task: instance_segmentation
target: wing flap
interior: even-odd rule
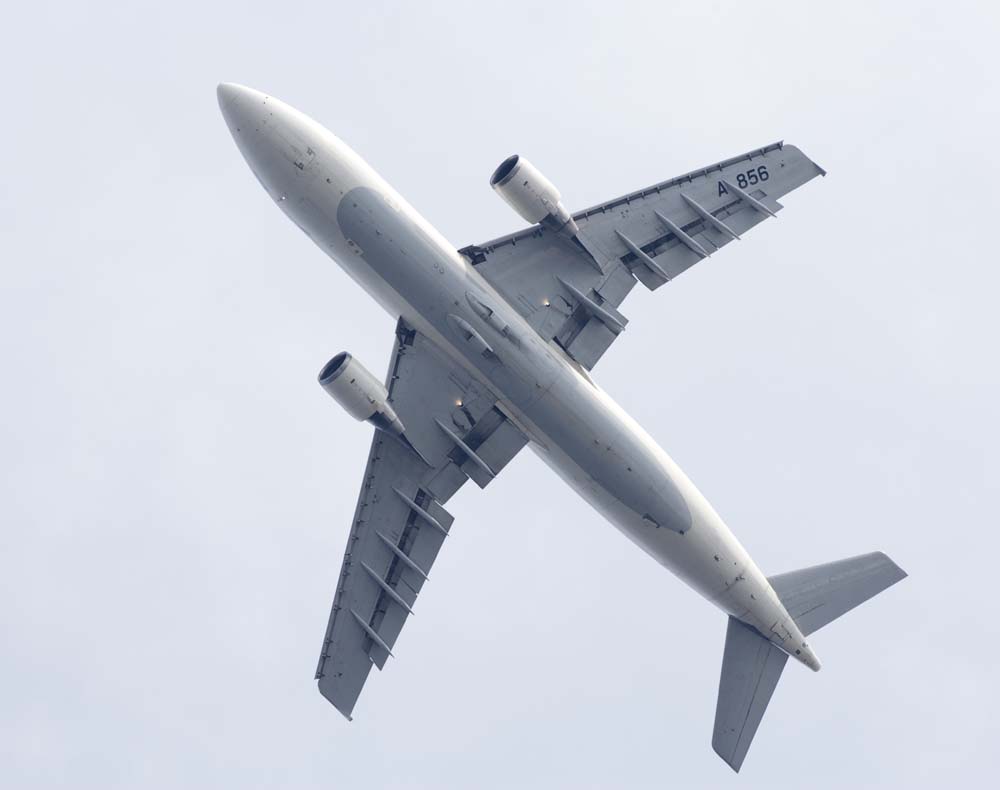
[[[578,363],[587,369],[592,369],[603,354],[616,339],[617,334],[598,318],[584,315],[578,326],[570,324],[567,328],[567,334],[572,334],[572,339],[561,344]]]
[[[373,644],[370,652],[373,661],[381,669],[389,655],[388,651],[395,643],[407,618],[411,614],[417,595],[425,580],[399,557],[393,554],[387,567],[378,572],[382,581],[379,597],[370,623],[386,645]],[[452,516],[421,490],[413,493],[421,501],[414,503],[426,516],[411,508],[403,533],[397,545],[412,562],[423,568],[430,568],[438,554],[453,520]],[[403,599],[405,607],[392,593]]]

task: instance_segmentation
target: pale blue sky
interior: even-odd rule
[[[992,224],[1000,207],[998,14],[993,3],[502,3],[238,3],[21,4],[6,11],[0,161],[0,377],[0,784],[6,787],[813,788],[990,784],[998,733],[997,424],[1000,271]],[[491,169],[513,151],[530,157],[576,209],[782,138],[799,146],[830,173],[787,197],[783,214],[653,295],[638,288],[624,307],[630,329],[601,362],[595,376],[686,470],[768,574],[882,548],[912,576],[813,638],[823,672],[788,666],[739,778],[711,752],[710,735],[726,620],[593,513],[531,454],[522,454],[486,492],[466,487],[449,506],[457,524],[386,671],[371,678],[350,725],[317,694],[312,678],[370,437],[318,388],[314,375],[332,354],[347,348],[380,375],[388,361],[393,322],[271,204],[242,160],[217,109],[214,86],[225,79],[268,91],[317,118],[353,146],[457,246],[490,239],[524,224],[488,188]]]

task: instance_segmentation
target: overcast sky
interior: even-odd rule
[[[935,787],[992,784],[998,735],[998,363],[1000,267],[994,228],[1000,208],[999,18],[993,2],[510,3],[488,12],[467,3],[243,3],[20,3],[6,10],[0,64],[5,75],[0,133],[0,381],[0,784],[12,788],[607,788]],[[639,287],[624,305],[630,328],[596,369],[596,379],[675,457],[768,574],[882,549],[911,577],[812,638],[823,672],[789,664],[738,778],[709,746],[726,619],[591,511],[531,453],[522,453],[486,491],[466,486],[449,506],[457,523],[385,672],[372,674],[350,725],[318,695],[312,679],[371,436],[315,384],[317,370],[344,348],[382,375],[395,323],[276,209],[247,169],[216,107],[217,82],[237,81],[274,94],[316,118],[353,146],[456,246],[487,240],[524,225],[487,187],[492,168],[513,151],[531,157],[577,209],[779,139],[794,143],[830,172],[785,198],[786,211],[652,295]]]

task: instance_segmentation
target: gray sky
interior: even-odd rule
[[[0,207],[0,376],[0,784],[9,787],[260,787],[485,788],[942,786],[991,781],[998,733],[997,477],[997,295],[1000,279],[993,224],[1000,208],[998,13],[991,2],[623,3],[511,3],[490,12],[466,3],[281,3],[19,4],[5,12]],[[611,528],[528,452],[484,492],[468,486],[451,503],[456,528],[386,671],[372,675],[350,725],[316,693],[313,674],[370,437],[317,387],[315,373],[332,354],[347,348],[381,375],[391,347],[393,321],[274,208],[243,162],[216,107],[215,84],[237,80],[286,99],[346,139],[457,246],[490,239],[524,224],[487,187],[492,168],[512,151],[530,156],[576,209],[784,137],[830,171],[786,199],[783,214],[653,295],[638,287],[625,305],[631,327],[597,368],[597,378],[685,469],[768,574],[877,549],[887,550],[912,577],[812,638],[824,671],[789,665],[738,779],[709,748],[726,619]]]

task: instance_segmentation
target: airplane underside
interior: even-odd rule
[[[619,308],[635,285],[658,289],[782,209],[777,199],[824,172],[793,146],[775,143],[572,214],[563,205],[558,191],[530,162],[516,155],[503,161],[490,185],[531,227],[508,236],[456,250],[349,147],[314,121],[270,96],[237,85],[219,85],[220,107],[236,143],[261,184],[280,208],[384,308],[399,319],[385,383],[347,353],[338,354],[320,371],[320,384],[352,416],[374,426],[372,446],[317,669],[320,692],[349,719],[371,669],[384,667],[454,521],[443,505],[468,479],[485,488],[529,442],[558,474],[621,531],[727,614],[729,621],[712,747],[738,771],[788,657],[818,671],[820,664],[806,636],[906,575],[880,552],[768,578],[688,478],[653,439],[594,382],[590,371],[629,323]]]

